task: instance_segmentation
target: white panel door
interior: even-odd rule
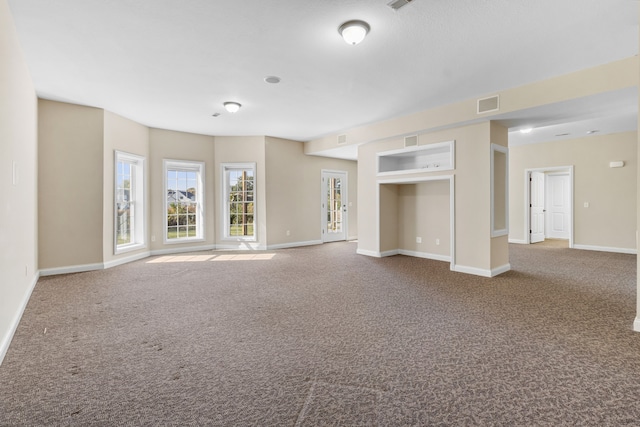
[[[545,174],[541,172],[531,172],[530,179],[530,243],[535,243],[544,241],[545,237],[545,214],[544,210],[545,194]]]
[[[323,242],[331,242],[335,241],[346,240],[346,226],[347,196],[346,192],[347,184],[347,172],[323,171],[322,176],[322,195],[323,227],[322,232]]]
[[[546,216],[545,220],[546,226],[545,233],[547,238],[570,239],[570,183],[569,174],[547,174],[546,179]]]

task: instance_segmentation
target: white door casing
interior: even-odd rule
[[[544,241],[545,237],[545,209],[544,205],[545,199],[545,174],[541,172],[531,172],[530,177],[530,243],[535,243]]]
[[[329,242],[346,240],[347,232],[347,208],[348,204],[347,193],[347,171],[330,171],[322,170],[322,177],[321,207],[322,211],[322,242]]]
[[[545,191],[546,197],[546,212],[545,223],[546,225],[545,234],[547,238],[570,239],[570,178],[568,173],[559,173],[557,174],[546,174],[546,187]]]

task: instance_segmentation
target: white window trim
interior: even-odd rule
[[[205,241],[205,195],[205,162],[194,161],[163,159],[163,230],[163,240],[164,244],[178,244],[190,242],[196,242]],[[196,197],[198,205],[197,216],[198,232],[197,236],[172,239],[168,239],[167,232],[168,225],[167,222],[167,193],[168,189],[167,182],[167,173],[168,169],[176,169],[186,171],[193,171],[198,172],[198,188],[196,193]]]
[[[141,249],[146,248],[147,222],[145,217],[147,208],[146,203],[145,157],[125,152],[114,150],[114,175],[113,208],[114,217],[113,222],[114,226],[113,235],[114,254],[116,255]],[[134,242],[128,244],[118,245],[117,240],[117,185],[118,173],[117,166],[119,161],[131,163],[136,166],[134,175],[132,173],[130,187],[130,198],[133,189],[134,193],[133,199],[135,204],[133,223],[134,221]]]
[[[243,163],[221,163],[221,169],[222,177],[221,181],[222,189],[221,189],[223,213],[222,217],[223,221],[222,227],[223,231],[222,241],[254,242],[258,241],[258,233],[257,220],[258,216],[257,201],[257,185],[256,162],[245,162]],[[254,180],[254,201],[254,219],[253,236],[229,236],[229,209],[228,205],[229,191],[229,176],[228,172],[233,169],[252,169]]]

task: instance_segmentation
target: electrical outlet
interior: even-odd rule
[[[291,232],[290,234],[290,230],[287,230],[286,232],[286,236],[290,236]]]
[[[584,208],[589,208],[589,202],[584,202]]]
[[[151,241],[154,242],[155,242],[155,235],[152,235],[151,237]]]
[[[422,243],[422,238],[420,237],[416,237],[416,243]]]
[[[438,238],[435,239],[435,244],[438,245],[440,245],[440,239]]]

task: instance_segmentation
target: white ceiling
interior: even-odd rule
[[[39,97],[104,108],[148,126],[211,135],[267,135],[304,141],[370,123],[482,95],[636,55],[638,51],[638,1],[629,0],[416,0],[396,12],[387,6],[388,0],[52,0],[8,0]],[[607,118],[625,128],[637,120],[637,92],[621,91],[620,98],[606,100],[619,108],[619,114],[602,107],[582,110],[579,102],[504,119],[509,126],[561,126],[553,120],[565,123]],[[363,19],[371,25],[371,32],[361,45],[349,46],[341,40],[336,28],[349,19]],[[244,107],[236,114],[225,113],[222,104],[226,101],[239,101]],[[281,84],[265,84],[264,76],[281,76]],[[554,112],[560,117],[549,118],[547,113]]]

